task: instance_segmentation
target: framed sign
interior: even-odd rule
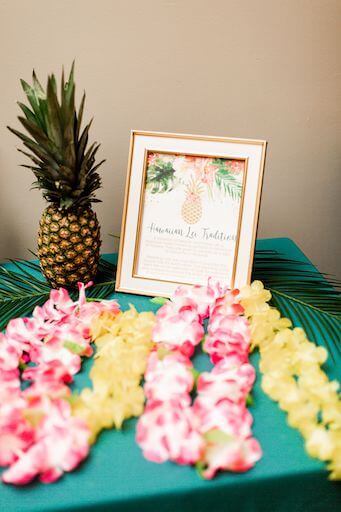
[[[266,145],[265,141],[137,131],[132,131],[121,235],[116,285],[116,291],[138,294],[169,297],[179,284],[205,284],[209,276],[233,287],[239,287],[250,282],[260,200]]]

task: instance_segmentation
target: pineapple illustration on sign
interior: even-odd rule
[[[201,196],[203,192],[203,188],[200,182],[196,181],[193,177],[186,186],[186,197],[184,202],[182,206],[181,212],[183,220],[188,224],[196,224],[201,219],[202,215],[202,201]]]
[[[72,66],[68,81],[64,83],[64,72],[61,81],[61,95],[58,99],[56,80],[54,74],[48,77],[46,92],[42,87],[33,71],[33,86],[22,80],[21,84],[29,102],[29,107],[22,103],[18,103],[25,116],[17,117],[30,136],[8,127],[10,131],[20,138],[29,152],[18,149],[31,160],[30,165],[23,165],[32,170],[36,178],[33,188],[39,188],[49,204],[41,216],[38,238],[38,252],[42,272],[53,287],[63,286],[72,287],[81,281],[87,282],[93,279],[97,272],[101,242],[99,224],[95,213],[91,207],[91,203],[98,202],[94,193],[101,185],[101,180],[97,170],[104,160],[95,165],[95,156],[100,146],[97,142],[88,146],[88,134],[91,122],[81,129],[85,97],[84,93],[78,112],[75,107],[75,87]]]
[[[211,200],[217,195],[221,198],[229,197],[233,201],[239,201],[242,193],[242,181],[246,162],[242,160],[234,160],[222,158],[194,156],[151,152],[148,156],[147,164],[146,185],[149,192],[154,195],[171,193],[176,190],[185,190],[185,199],[181,207],[181,218],[188,224],[196,224],[202,219],[203,211],[202,197],[205,192]]]

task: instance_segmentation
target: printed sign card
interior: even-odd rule
[[[170,296],[178,284],[204,284],[211,277],[231,286],[239,286],[249,282],[255,239],[266,142],[210,137],[140,132],[132,132],[131,145],[116,289],[131,293]]]

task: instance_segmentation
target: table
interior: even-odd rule
[[[129,420],[121,431],[106,431],[101,434],[88,459],[73,473],[66,474],[56,484],[46,485],[36,482],[21,488],[0,484],[0,512],[54,512],[58,511],[73,512],[79,511],[114,512],[254,512],[328,512],[337,509],[337,504],[341,502],[341,484],[328,481],[324,464],[307,456],[300,433],[286,425],[286,415],[260,390],[260,378],[258,370],[258,353],[253,353],[250,360],[257,368],[257,381],[253,393],[254,403],[250,409],[254,418],[254,434],[260,442],[264,453],[263,457],[252,470],[244,474],[221,473],[212,481],[203,481],[192,467],[180,466],[171,463],[157,464],[145,460],[134,439],[136,419]],[[306,261],[305,256],[290,239],[268,239],[257,241],[258,249],[276,249],[291,257]],[[113,295],[125,310],[131,302],[140,311],[158,309],[147,297],[117,293]],[[75,386],[79,389],[90,383],[87,375],[92,360],[86,360],[82,371],[76,378]],[[200,355],[194,360],[199,370],[208,368],[208,357]],[[325,368],[331,378],[335,378],[337,369],[326,364]],[[115,255],[108,255],[107,260],[114,261]]]

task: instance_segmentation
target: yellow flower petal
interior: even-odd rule
[[[89,374],[92,381],[92,388],[83,389],[80,395],[72,400],[73,413],[83,418],[88,424],[92,434],[91,442],[95,441],[97,435],[103,428],[121,428],[124,421],[132,416],[138,416],[143,412],[144,402],[144,394],[140,382],[145,370],[148,355],[153,346],[151,339],[151,333],[156,319],[152,312],[139,313],[132,307],[127,311],[115,315],[103,314],[92,323],[91,332],[97,348],[92,369]]]

